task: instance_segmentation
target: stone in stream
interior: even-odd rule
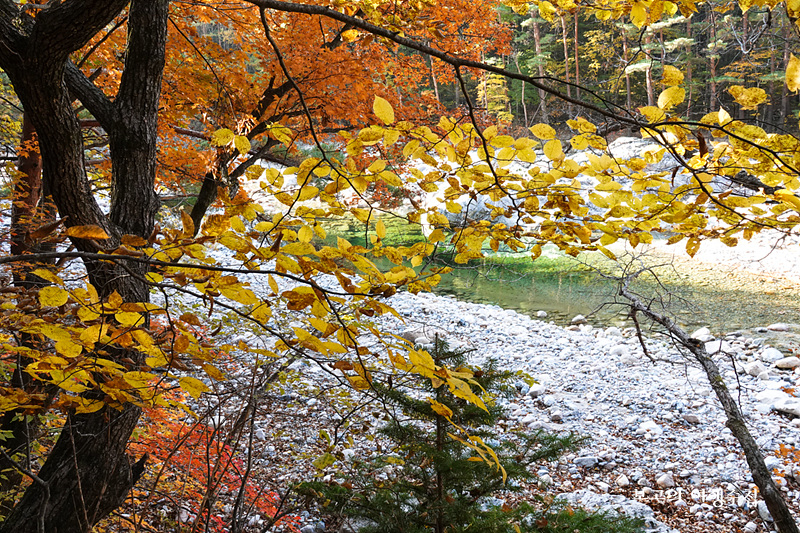
[[[784,323],[775,323],[768,326],[767,325],[767,330],[771,331],[782,332],[786,332],[790,331],[790,327],[788,324]]]
[[[573,325],[587,324],[587,320],[585,316],[579,314],[572,318],[571,323]]]
[[[710,332],[709,328],[705,327],[701,327],[695,331],[690,335],[691,338],[698,340],[702,342],[709,342],[714,340],[714,336]]]

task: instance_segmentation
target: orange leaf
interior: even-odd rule
[[[102,240],[109,239],[109,235],[99,226],[95,225],[80,225],[67,228],[67,235],[74,238]]]

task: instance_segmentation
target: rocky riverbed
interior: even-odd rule
[[[543,428],[553,432],[574,432],[591,438],[584,448],[538,470],[540,485],[574,503],[596,508],[615,509],[647,518],[650,532],[743,532],[770,531],[771,520],[755,488],[738,444],[725,426],[725,417],[702,372],[688,361],[664,338],[647,338],[647,356],[632,329],[598,328],[582,323],[565,328],[494,306],[468,303],[446,297],[400,293],[390,302],[403,318],[384,321],[384,325],[426,344],[438,335],[454,346],[472,349],[472,362],[478,365],[493,357],[504,367],[529,373],[538,382],[532,386],[517,382],[518,395],[506,405],[511,416],[497,431]],[[695,334],[710,349],[722,349],[715,357],[775,475],[794,511],[800,510],[800,464],[779,454],[781,446],[797,446],[800,437],[800,401],[791,394],[800,379],[800,360],[765,344],[764,339],[732,334],[718,340],[702,329]],[[368,442],[359,439],[339,451],[345,456],[374,453]],[[298,400],[297,409],[307,405],[315,417],[324,410],[317,400]],[[324,381],[323,372],[308,365],[303,372]],[[775,323],[773,330],[794,327]]]

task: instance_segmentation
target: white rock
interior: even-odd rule
[[[615,481],[617,485],[621,487],[625,487],[630,485],[630,482],[628,478],[623,474],[619,476],[618,476]]]
[[[543,384],[539,383],[534,383],[528,391],[528,395],[532,398],[536,398],[540,396],[546,392],[546,388]]]
[[[649,432],[655,435],[660,435],[663,433],[663,429],[653,420],[648,420],[641,423],[638,428],[637,433],[642,434]]]
[[[521,336],[526,335],[529,333],[528,329],[521,326],[511,326],[506,329],[506,333],[511,336]]]
[[[657,478],[656,483],[660,488],[671,488],[675,486],[675,482],[673,478],[672,473],[668,472],[663,474]]]
[[[548,315],[547,311],[541,310],[537,312],[537,317],[540,318],[546,318]]]
[[[756,377],[763,372],[767,370],[765,366],[761,363],[757,361],[753,361],[755,362],[748,363],[744,366],[745,372],[751,376]]]
[[[770,405],[770,406],[779,401],[789,400],[791,397],[781,390],[768,389],[760,392],[755,395],[755,399],[760,402]]]
[[[791,397],[787,397],[786,399],[777,401],[772,404],[772,409],[779,412],[792,415],[796,417],[800,417],[800,399]]]
[[[800,358],[793,356],[789,356],[791,357],[786,357],[775,362],[775,367],[782,369],[792,369],[800,367]]]
[[[704,341],[703,337],[707,337],[707,336],[711,335],[710,329],[706,327],[702,327],[694,331],[690,336],[691,338],[696,339],[703,341]]]
[[[747,533],[754,533],[757,531],[758,527],[756,523],[751,521],[748,521],[743,528],[743,530]]]
[[[790,331],[790,327],[788,324],[784,323],[775,323],[768,326],[767,327],[768,330],[773,331],[782,332],[786,332]]]
[[[572,318],[571,323],[573,325],[578,325],[587,323],[587,320],[585,316],[579,314]]]
[[[685,421],[691,424],[697,424],[701,421],[697,415],[689,413],[685,413],[681,416]]]
[[[732,351],[731,346],[726,342],[722,340],[715,340],[713,341],[705,342],[705,348],[708,353],[713,355],[720,352],[724,353],[728,353]]]
[[[622,336],[622,333],[619,328],[613,326],[611,327],[606,328],[605,332],[606,336]]]
[[[773,363],[785,357],[783,353],[779,350],[773,347],[768,347],[760,352],[757,357],[762,361],[770,363]]]
[[[615,356],[627,355],[629,351],[628,347],[625,345],[617,345],[610,349],[609,352],[610,355]]]
[[[758,379],[763,381],[767,381],[771,379],[768,371],[764,371],[757,376]]]

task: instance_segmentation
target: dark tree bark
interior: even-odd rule
[[[45,5],[34,18],[20,11],[15,2],[0,0],[0,66],[8,75],[28,117],[38,133],[44,183],[67,226],[100,225],[112,238],[105,242],[72,239],[79,251],[93,252],[116,246],[124,233],[149,237],[158,205],[155,190],[157,112],[164,61],[168,0],[132,0],[128,11],[128,53],[118,93],[112,102],[69,62],[69,55],[84,46],[94,35],[108,25],[128,4],[128,0],[66,0]],[[0,528],[1,532],[85,532],[119,505],[141,472],[142,462],[132,465],[124,450],[141,413],[139,408],[129,404],[118,410],[107,407],[95,413],[69,416],[51,453],[31,485]],[[74,94],[94,115],[109,135],[112,164],[112,203],[109,215],[105,216],[92,195],[85,170],[81,127],[71,105]],[[116,291],[127,301],[148,301],[148,290],[143,280],[128,271],[144,273],[141,266],[130,264],[125,268],[95,261],[86,263],[89,278],[102,298]],[[111,357],[139,359],[139,355],[112,349]]]

